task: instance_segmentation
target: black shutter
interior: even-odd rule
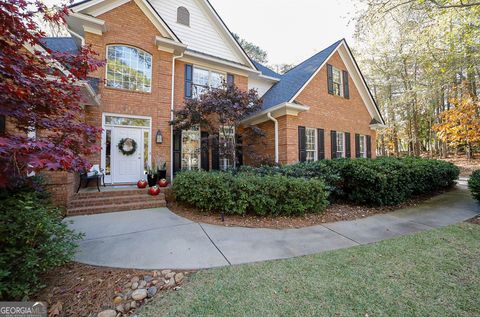
[[[338,156],[336,156],[337,149],[336,136],[336,131],[331,131],[331,158],[334,159]]]
[[[301,162],[305,162],[306,160],[307,155],[306,148],[306,131],[305,127],[301,126],[299,126],[298,129],[298,144],[299,150],[298,148],[299,154],[299,161]]]
[[[4,115],[0,115],[0,135],[1,135],[5,134],[6,130],[6,117]]]
[[[346,71],[342,71],[343,78],[343,82],[344,98],[349,99],[349,89],[348,72]]]
[[[212,170],[219,170],[220,168],[220,153],[219,148],[220,144],[219,140],[219,136],[216,136],[216,139],[214,143],[213,142],[212,153]]]
[[[328,89],[328,93],[333,95],[334,94],[333,87],[333,70],[332,65],[328,64],[327,65],[327,75]]]
[[[192,90],[193,70],[193,66],[189,64],[185,64],[185,85],[184,94],[185,98],[192,98]]]
[[[206,132],[201,132],[201,168],[206,171],[210,171],[209,149],[209,138],[208,140],[209,134]]]
[[[173,171],[174,175],[179,171],[181,170],[181,143],[182,145],[181,138],[181,131],[179,130],[175,130],[173,136]]]
[[[227,84],[229,87],[234,85],[234,75],[232,74],[227,74]]]
[[[371,149],[372,151],[371,137],[372,136],[368,135],[366,137],[367,154],[367,158],[371,158]]]
[[[360,158],[360,136],[359,134],[355,134],[355,156],[356,158]]]
[[[317,153],[317,158],[318,160],[322,160],[325,159],[325,150],[324,133],[324,129],[317,129],[317,148],[318,146]]]
[[[351,156],[351,145],[350,134],[349,132],[345,132],[345,156],[346,158],[350,158]]]
[[[236,167],[239,167],[243,165],[243,141],[242,136],[238,135],[236,137],[236,151],[235,155],[236,161]]]

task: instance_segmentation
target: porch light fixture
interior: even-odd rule
[[[156,137],[156,143],[158,144],[162,144],[163,142],[163,138],[162,134],[160,130],[157,130]]]

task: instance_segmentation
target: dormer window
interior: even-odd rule
[[[190,14],[187,8],[186,8],[182,6],[177,8],[177,23],[182,24],[186,26],[190,26]]]

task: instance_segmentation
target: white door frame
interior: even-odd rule
[[[139,129],[149,132],[148,149],[148,165],[152,166],[151,165],[152,147],[152,118],[148,116],[126,115],[128,114],[111,113],[104,112],[102,115],[102,129],[101,152],[101,168],[106,172],[106,139],[107,129],[111,131],[111,129],[116,127],[133,128]],[[128,118],[145,119],[149,120],[149,126],[147,127],[136,126],[122,125],[118,125],[106,124],[105,120],[107,116],[111,116]],[[113,170],[110,167],[110,175],[105,175],[105,184],[114,184],[115,182],[114,178],[112,174]],[[110,164],[112,164],[113,158],[113,151],[111,150]],[[142,132],[142,140],[144,143],[144,135]],[[110,145],[113,147],[113,144]]]

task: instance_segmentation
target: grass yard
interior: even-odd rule
[[[188,282],[179,291],[173,291],[145,306],[139,312],[141,317],[156,316],[368,316],[480,316],[480,225],[465,223],[414,235],[402,237],[373,244],[298,258],[200,271],[190,277]]]

